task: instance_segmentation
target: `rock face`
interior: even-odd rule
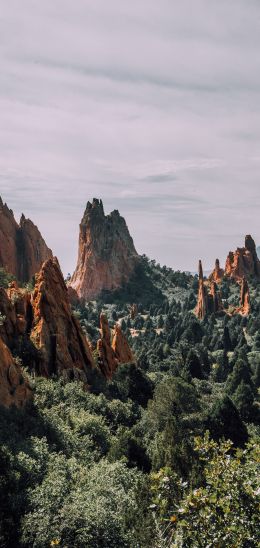
[[[68,292],[57,259],[49,259],[44,263],[40,272],[36,277],[36,283],[31,302],[32,304],[33,316],[32,329],[30,335],[31,340],[39,352],[38,372],[43,375],[48,376],[55,374],[62,374],[69,376],[70,378],[79,377],[86,380],[89,369],[94,366],[92,356],[88,344],[77,319],[73,316],[68,299]]]
[[[208,298],[206,286],[204,285],[203,272],[202,263],[200,259],[198,268],[199,276],[199,282],[198,295],[197,306],[195,312],[199,319],[204,319],[208,311]]]
[[[114,331],[114,335],[112,343],[112,348],[113,350],[118,363],[135,363],[135,358],[131,349],[129,345],[126,337],[122,331],[122,330],[119,324],[116,324],[115,327]]]
[[[222,300],[215,281],[211,281],[210,286],[210,290],[208,290],[207,282],[204,282],[203,275],[203,270],[201,261],[199,261],[199,279],[198,298],[195,313],[200,320],[204,319],[208,313],[217,313],[223,310]]]
[[[1,338],[0,339],[0,405],[8,407],[15,404],[18,408],[24,406],[27,401],[30,400],[32,396],[32,392],[27,381],[23,375],[20,367],[15,363],[10,351]]]
[[[39,271],[44,261],[53,256],[52,253],[44,241],[37,227],[28,219],[22,215],[19,225],[15,219],[12,210],[9,209],[5,203],[4,205],[0,197],[0,267],[3,267],[9,273],[14,275],[20,282],[28,282],[35,273]]]
[[[248,283],[246,278],[244,277],[243,277],[241,285],[240,296],[240,307],[238,310],[238,312],[245,316],[249,314],[251,306],[250,305],[250,296]]]
[[[99,366],[102,373],[107,379],[111,379],[118,366],[124,363],[135,363],[135,359],[125,336],[122,332],[121,327],[117,324],[115,325],[112,342],[111,341],[111,331],[105,314],[100,314],[100,330],[101,336],[97,343],[97,347],[99,358]]]
[[[209,280],[212,281],[216,282],[217,284],[221,282],[223,278],[224,274],[224,271],[221,267],[220,269],[220,264],[219,259],[216,259],[215,263],[215,267],[211,274],[209,276]]]
[[[111,291],[121,287],[124,282],[128,281],[138,261],[138,255],[135,249],[133,241],[130,235],[125,221],[116,210],[106,216],[104,213],[103,205],[101,200],[94,199],[92,203],[88,202],[86,208],[80,227],[78,258],[77,266],[70,283],[71,287],[77,292],[79,298],[85,300],[90,300],[96,297],[104,290]]]
[[[229,252],[226,262],[225,271],[225,275],[233,278],[238,281],[242,281],[244,276],[247,278],[251,276],[255,277],[260,278],[260,262],[257,256],[256,248],[255,243],[253,239],[249,234],[245,238],[245,245],[243,248],[239,248],[234,252]]]
[[[0,325],[0,336],[7,346],[12,349],[18,337],[25,334],[30,331],[32,316],[32,309],[30,301],[30,293],[23,289],[19,289],[16,282],[12,282],[7,290],[0,288],[0,312],[4,320]]]

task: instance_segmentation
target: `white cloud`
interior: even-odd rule
[[[1,6],[0,37],[1,84],[0,89],[0,194],[17,213],[23,211],[39,225],[48,243],[59,256],[65,272],[74,268],[76,255],[78,225],[86,202],[94,196],[103,198],[106,210],[117,208],[125,215],[139,251],[177,268],[194,269],[200,256],[204,257],[205,267],[209,267],[218,254],[222,259],[229,249],[242,243],[243,234],[250,232],[259,240],[258,204],[259,198],[260,86],[259,28],[260,6],[257,0],[182,0],[133,0],[129,2],[118,0],[80,0],[73,2],[66,0],[13,0]]]

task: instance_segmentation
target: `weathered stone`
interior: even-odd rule
[[[117,322],[114,329],[114,334],[112,342],[112,348],[114,352],[116,358],[118,362],[122,364],[127,363],[135,363],[135,358],[133,353],[130,347],[126,337],[123,332],[119,324]]]
[[[20,282],[27,282],[33,277],[35,273],[39,271],[44,261],[51,257],[52,253],[44,241],[37,227],[28,219],[22,215],[19,225],[15,219],[13,213],[5,203],[4,205],[0,197],[0,267],[3,267],[8,273],[14,275]]]
[[[0,339],[0,405],[8,407],[12,405],[19,407],[25,406],[23,405],[32,398],[32,392],[27,380],[23,376],[20,366],[15,363],[10,351],[1,338]]]
[[[87,375],[89,370],[94,366],[93,359],[85,336],[78,321],[73,314],[70,307],[67,288],[62,275],[57,259],[53,258],[48,260],[44,263],[40,272],[36,277],[36,283],[32,298],[33,320],[32,329],[30,337],[35,346],[40,352],[40,358],[38,366],[39,373],[46,376],[54,374],[60,374],[64,369],[72,371],[76,369],[83,370]]]
[[[233,278],[241,282],[244,276],[247,278],[252,276],[253,277],[260,278],[260,262],[257,256],[256,248],[255,243],[253,239],[249,234],[245,238],[245,245],[243,248],[239,248],[234,252],[229,252],[226,262],[225,271],[225,275]]]
[[[209,276],[209,280],[212,281],[216,282],[217,284],[221,282],[223,278],[224,274],[224,271],[221,267],[220,269],[220,264],[219,259],[216,259],[215,263],[215,267],[211,274]]]
[[[88,202],[80,227],[78,258],[77,266],[70,282],[71,287],[76,291],[80,299],[89,300],[94,299],[104,291],[111,291],[120,288],[124,282],[128,281],[138,261],[138,255],[135,249],[133,241],[130,235],[125,221],[116,210],[106,216],[104,213],[103,205],[101,200],[94,199],[92,203]]]

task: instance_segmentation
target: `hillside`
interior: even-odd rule
[[[257,468],[259,441],[260,331],[260,282],[254,260],[254,247],[243,247],[233,254],[228,272],[221,269],[217,261],[211,276],[205,279],[200,262],[199,275],[186,274],[160,265],[144,256],[137,256],[126,277],[118,278],[120,263],[125,274],[125,262],[120,262],[122,250],[118,225],[112,223],[116,234],[108,235],[116,262],[116,285],[109,289],[100,285],[111,262],[111,252],[105,255],[99,245],[104,243],[104,231],[95,232],[89,257],[102,255],[103,267],[96,272],[97,294],[89,293],[87,299],[71,290],[71,281],[64,282],[57,259],[48,258],[29,284],[17,284],[12,274],[0,268],[0,420],[0,547],[7,548],[60,546],[66,548],[212,547],[216,546],[257,547],[259,538],[258,521],[259,476]],[[89,279],[90,266],[93,274],[93,262],[85,260],[81,278]]]

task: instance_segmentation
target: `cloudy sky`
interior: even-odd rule
[[[228,251],[243,243],[244,234],[251,233],[260,244],[260,0],[64,0],[1,0],[0,16],[0,193],[19,218],[22,211],[38,225],[48,244],[59,257],[65,274],[73,270],[77,252],[78,227],[86,202],[94,197],[102,198],[107,212],[117,208],[126,219],[138,251],[174,268],[195,270],[199,257],[209,269],[218,255],[222,262]]]

